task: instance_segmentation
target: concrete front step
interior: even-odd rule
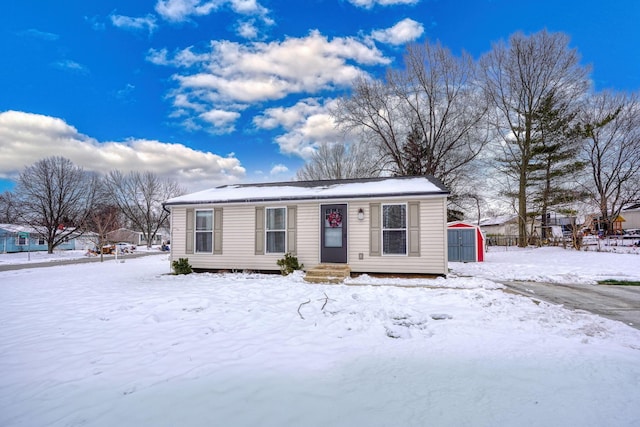
[[[339,283],[343,282],[345,278],[350,277],[350,267],[346,264],[321,264],[307,270],[304,280],[313,283]]]

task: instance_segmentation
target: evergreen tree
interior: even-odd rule
[[[417,124],[413,124],[410,132],[407,136],[407,140],[405,144],[402,148],[403,157],[403,161],[405,165],[405,174],[411,176],[419,176],[429,173],[427,161],[428,163],[428,154],[426,145],[424,143],[424,138],[421,129]]]
[[[533,112],[532,117],[533,128],[531,173],[530,182],[533,191],[532,198],[533,205],[532,213],[541,215],[541,231],[543,239],[547,238],[548,222],[548,213],[551,208],[563,208],[575,201],[586,198],[580,190],[576,190],[575,179],[570,179],[586,167],[585,162],[578,160],[578,154],[581,147],[581,139],[577,130],[571,128],[578,112],[570,111],[568,104],[559,100],[554,91],[550,92],[542,100],[538,109]]]

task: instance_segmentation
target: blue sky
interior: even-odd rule
[[[352,80],[361,73],[378,76],[388,67],[398,67],[406,43],[439,40],[456,53],[466,50],[476,58],[491,48],[491,44],[519,31],[530,33],[545,29],[567,33],[587,64],[591,64],[594,89],[640,91],[640,3],[636,0],[603,1],[583,0],[309,0],[287,1],[265,0],[121,0],[105,1],[69,0],[60,1],[22,0],[5,3],[0,19],[0,191],[11,188],[19,170],[46,156],[63,155],[88,170],[148,170],[179,180],[187,189],[196,190],[232,182],[278,181],[291,179],[320,142],[340,140],[327,111],[336,98],[347,93]]]

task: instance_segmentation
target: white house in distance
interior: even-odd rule
[[[386,177],[362,179],[265,183],[223,186],[170,199],[164,205],[171,213],[171,259],[187,258],[195,270],[233,270],[278,271],[277,261],[287,253],[293,254],[307,268],[327,263],[346,264],[354,273],[401,273],[446,275],[448,266],[447,251],[447,190],[435,177]]]
[[[624,224],[624,229],[640,229],[640,203],[627,207],[626,209],[622,210],[621,214],[624,218],[626,220]]]

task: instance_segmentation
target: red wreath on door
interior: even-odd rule
[[[342,222],[342,215],[338,212],[334,212],[330,213],[327,219],[331,228],[335,228],[340,227],[340,226]]]

